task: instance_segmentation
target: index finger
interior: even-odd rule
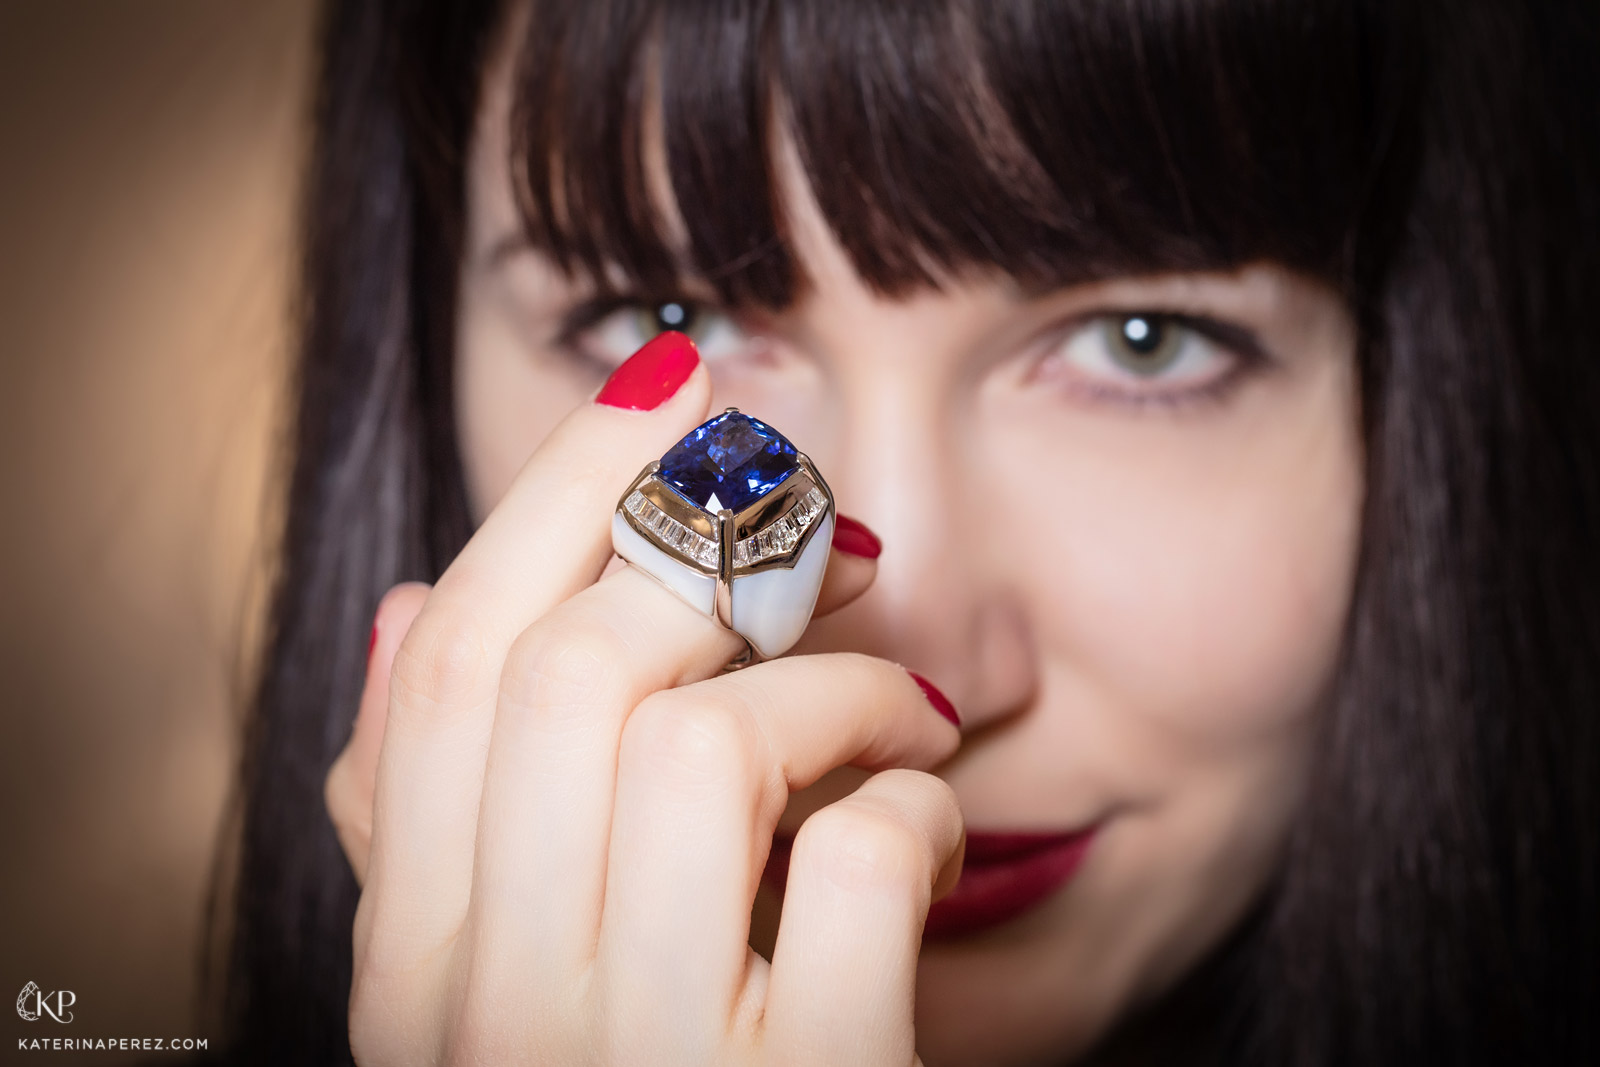
[[[390,706],[376,773],[368,889],[379,889],[377,907],[406,916],[407,938],[420,938],[420,947],[436,945],[455,931],[469,898],[477,814],[502,665],[513,639],[539,616],[596,581],[611,556],[610,526],[618,495],[645,464],[706,418],[711,396],[710,378],[688,338],[672,332],[661,334],[617,369],[593,401],[580,406],[559,423],[520,470],[508,492],[441,576],[397,651],[390,681]],[[640,389],[666,396],[651,408],[614,406]]]

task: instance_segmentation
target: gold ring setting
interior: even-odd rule
[[[836,511],[833,496],[816,466],[774,428],[731,407],[697,427],[658,460],[647,465],[621,495],[612,521],[613,550],[699,611],[744,638],[747,649],[725,669],[734,669],[780,655],[795,644],[808,624],[818,595],[831,543]]]

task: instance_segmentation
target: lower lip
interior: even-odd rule
[[[970,834],[961,875],[956,887],[930,907],[924,931],[925,940],[953,939],[973,934],[1014,919],[1038,905],[1065,884],[1081,866],[1095,833],[1093,829],[1073,834]],[[762,880],[781,894],[786,883],[792,839],[789,835],[776,835]]]

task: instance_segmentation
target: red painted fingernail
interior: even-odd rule
[[[649,410],[657,407],[676,392],[690,376],[699,360],[696,348],[688,337],[676,331],[665,331],[649,341],[613,372],[595,398],[597,403],[634,410]]]
[[[839,513],[836,518],[832,547],[847,553],[867,558],[876,559],[881,554],[882,542],[869,528],[857,520]]]
[[[907,671],[922,689],[927,699],[941,715],[958,727],[962,724],[955,707],[940,690],[925,678],[915,672]]]
[[[375,618],[371,631],[369,639],[369,646],[367,656],[367,661],[369,665],[375,648],[378,637],[378,626]]]

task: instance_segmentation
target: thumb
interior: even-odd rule
[[[381,600],[375,614],[364,687],[349,741],[329,769],[324,786],[324,801],[332,823],[358,883],[364,883],[370,847],[375,776],[387,716],[390,672],[397,649],[422,607],[432,587],[422,582],[405,582],[392,587]]]

